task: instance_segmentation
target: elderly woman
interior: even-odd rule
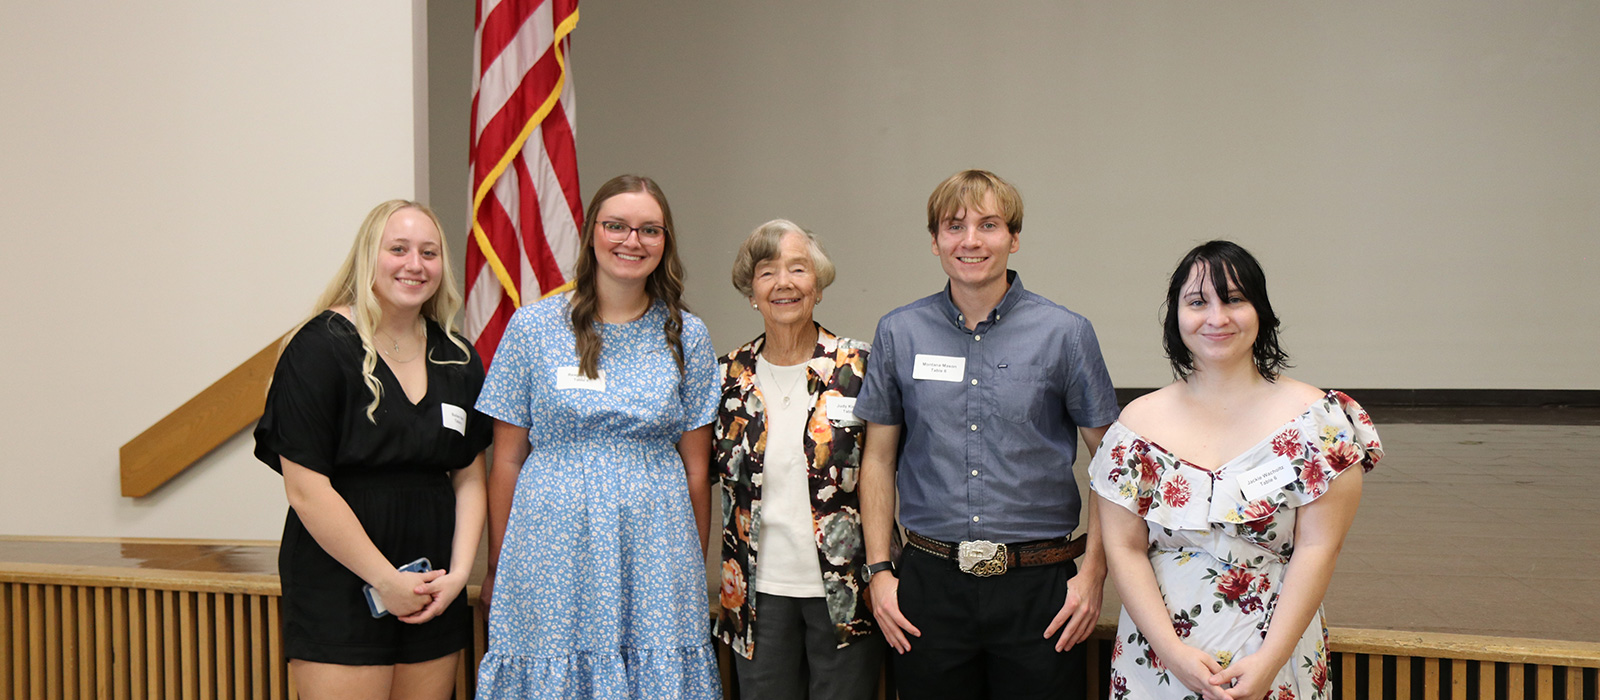
[[[859,573],[865,561],[856,489],[865,425],[852,415],[869,351],[869,343],[836,336],[813,321],[813,311],[834,276],[834,267],[813,236],[788,220],[773,220],[757,228],[741,246],[732,271],[733,284],[763,317],[765,333],[721,359],[722,399],[715,428],[715,464],[721,476],[723,516],[721,606],[714,633],[733,648],[741,696],[757,698],[869,698],[875,688],[883,652]]]

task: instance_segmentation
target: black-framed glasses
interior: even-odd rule
[[[600,225],[600,229],[605,238],[612,243],[620,243],[626,241],[630,234],[637,233],[640,243],[647,246],[660,246],[664,240],[667,228],[653,223],[638,227],[631,227],[622,222],[614,221],[602,221]]]

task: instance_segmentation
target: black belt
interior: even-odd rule
[[[1066,536],[1051,539],[1009,544],[994,543],[984,540],[949,543],[932,539],[907,530],[908,542],[912,547],[941,558],[956,561],[962,571],[981,577],[1003,574],[1010,568],[1016,568],[1049,565],[1073,560],[1082,555],[1086,548],[1086,535],[1073,539]]]

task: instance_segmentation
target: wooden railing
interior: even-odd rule
[[[182,698],[187,699],[296,698],[282,646],[278,583],[273,575],[157,571],[0,563],[0,694],[15,698]],[[1330,632],[1336,697],[1341,700],[1391,698],[1426,700],[1595,699],[1600,644],[1442,634],[1335,629]],[[1089,697],[1105,698],[1113,622],[1103,620],[1090,649]],[[476,666],[485,648],[485,621],[477,615],[474,640],[457,669],[456,698],[472,698]],[[728,697],[736,697],[726,648],[719,653]]]

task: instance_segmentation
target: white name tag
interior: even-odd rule
[[[464,436],[467,422],[467,416],[466,412],[463,408],[453,405],[441,402],[442,420],[443,427],[457,432]]]
[[[856,403],[856,397],[828,396],[825,401],[827,417],[829,421],[845,424],[856,424],[860,422],[854,417],[854,407]]]
[[[1251,501],[1258,500],[1294,481],[1299,476],[1288,457],[1280,457],[1275,460],[1239,475],[1237,479],[1245,499]]]
[[[964,377],[965,358],[939,355],[916,354],[913,372],[913,380],[926,380],[952,382],[960,382]]]
[[[556,386],[557,390],[574,389],[580,389],[604,392],[606,388],[605,370],[597,370],[597,377],[592,379],[581,373],[580,368],[568,366],[557,368]]]

